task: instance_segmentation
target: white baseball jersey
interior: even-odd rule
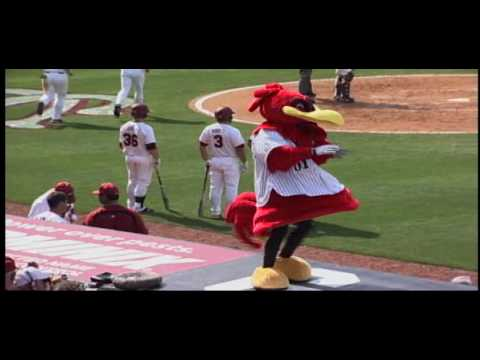
[[[294,143],[284,138],[277,131],[262,130],[254,137],[252,145],[252,151],[255,164],[255,190],[257,197],[257,206],[261,207],[267,204],[271,193],[272,189],[282,196],[286,197],[298,195],[305,195],[310,197],[336,194],[342,191],[345,187],[337,179],[326,171],[322,169],[311,159],[303,160],[293,167],[285,171],[280,171],[270,172],[267,165],[267,160],[270,153],[275,148],[286,145],[295,147]]]
[[[27,217],[29,218],[33,218],[38,215],[42,213],[50,211],[50,207],[49,207],[47,199],[51,192],[55,192],[54,187],[38,197],[32,204],[31,208]],[[70,204],[70,208],[65,215],[65,218],[71,223],[75,222],[79,217],[73,213],[74,209],[74,203]]]
[[[48,196],[55,190],[53,189],[54,188],[50,189],[46,192],[38,197],[32,204],[30,211],[29,210],[28,218],[32,218],[42,213],[50,211],[50,209],[47,200]]]
[[[345,76],[350,73],[353,72],[354,69],[336,69],[336,75],[339,76]]]
[[[120,133],[119,140],[123,147],[123,153],[128,157],[151,157],[151,154],[147,150],[146,145],[149,144],[156,143],[155,133],[151,126],[143,122],[139,122],[129,121],[120,128]]]
[[[212,158],[220,157],[227,157],[236,158],[238,157],[235,149],[239,146],[244,145],[245,143],[240,131],[234,127],[228,124],[215,123],[206,127],[201,134],[198,141],[208,145],[208,152]]]
[[[66,224],[70,223],[67,220],[57,214],[50,211],[46,211],[46,212],[41,213],[33,217],[33,219],[46,221],[58,223]]]

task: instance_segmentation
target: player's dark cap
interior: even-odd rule
[[[235,115],[235,113],[231,107],[225,106],[226,107],[221,107],[215,110],[214,115],[217,120],[222,121],[229,120],[234,113]]]

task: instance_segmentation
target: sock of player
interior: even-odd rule
[[[144,207],[144,203],[146,196],[142,196],[144,197],[135,197],[135,208],[138,209],[143,209]]]

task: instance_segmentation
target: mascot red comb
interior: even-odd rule
[[[258,109],[266,121],[253,131],[252,142],[252,150],[255,166],[255,193],[242,193],[228,206],[225,216],[227,222],[233,224],[236,235],[243,241],[258,248],[262,246],[255,238],[268,237],[264,249],[263,267],[257,267],[252,276],[252,285],[259,290],[279,290],[288,288],[290,282],[303,282],[311,279],[311,267],[306,261],[293,255],[311,229],[314,218],[345,211],[352,211],[358,209],[359,201],[353,197],[351,191],[342,184],[333,176],[319,166],[331,159],[341,158],[346,152],[337,145],[331,144],[327,139],[327,134],[316,122],[324,122],[343,125],[343,117],[335,111],[318,109],[308,97],[297,92],[285,89],[282,85],[274,83],[254,92],[255,99],[249,109],[250,113]],[[292,232],[288,233],[289,225],[293,226]]]

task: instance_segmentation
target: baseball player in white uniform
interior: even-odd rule
[[[32,217],[33,219],[46,221],[64,224],[69,224],[69,221],[65,220],[65,215],[69,207],[67,203],[67,197],[65,193],[55,191],[50,193],[47,197],[47,204],[49,208],[48,210],[40,213]]]
[[[139,213],[144,213],[153,211],[154,210],[144,207],[145,200],[151,180],[154,167],[159,165],[159,153],[153,128],[144,122],[149,112],[148,106],[141,104],[135,104],[132,109],[132,114],[133,120],[126,123],[120,128],[119,142],[126,161],[128,175],[127,196],[128,194],[127,207]]]
[[[247,171],[247,162],[245,154],[245,142],[239,130],[231,125],[234,113],[232,109],[228,107],[223,107],[215,110],[215,116],[217,123],[208,126],[204,129],[199,138],[200,147],[199,147],[202,158],[206,163],[210,170],[210,186],[209,199],[211,202],[211,215],[216,218],[222,218],[222,196],[225,189],[226,206],[231,203],[238,194],[238,189],[240,178],[240,173]]]
[[[51,123],[54,125],[59,125],[63,124],[62,116],[65,98],[68,92],[68,76],[72,74],[70,69],[44,69],[41,77],[42,81],[42,86],[44,93],[40,99],[37,108],[37,114],[42,115],[46,106],[48,106],[54,99],[54,106],[52,119]]]
[[[73,186],[69,182],[65,181],[60,181],[55,184],[55,186],[44,193],[40,196],[33,202],[28,215],[28,218],[34,218],[38,215],[50,211],[50,207],[48,203],[48,198],[52,193],[57,192],[61,192],[65,194],[67,198],[68,209],[65,214],[65,218],[69,223],[73,223],[77,221],[78,217],[75,213],[74,207],[76,199]]]
[[[334,100],[338,102],[349,103],[353,103],[354,99],[350,95],[350,89],[351,83],[354,78],[354,69],[336,69],[336,73],[335,90]]]
[[[148,69],[121,69],[121,89],[118,94],[116,100],[114,111],[114,117],[120,117],[122,104],[128,96],[130,92],[133,83],[135,90],[135,103],[140,104],[144,104],[144,91],[145,73],[150,71]]]

